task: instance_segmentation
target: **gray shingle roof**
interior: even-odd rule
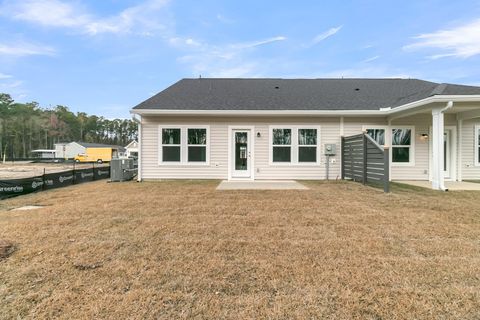
[[[376,110],[389,107],[394,108],[404,104],[420,100],[434,95],[445,94],[451,95],[480,94],[480,87],[436,83],[417,79],[225,79],[202,78],[198,79],[183,79],[138,105],[133,109],[186,110]]]

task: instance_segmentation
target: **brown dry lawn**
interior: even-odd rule
[[[0,201],[0,239],[15,242],[16,252],[0,262],[0,318],[122,319],[126,318],[169,319],[322,319],[326,318],[399,319],[480,319],[480,192],[453,192],[443,193],[397,186],[387,196],[378,190],[353,183],[335,182],[306,182],[311,191],[215,191],[216,181],[176,181],[108,184],[102,181]],[[7,211],[11,208],[26,204],[47,206],[34,211]]]

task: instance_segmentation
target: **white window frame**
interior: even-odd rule
[[[158,165],[177,166],[206,166],[210,165],[210,126],[201,124],[175,125],[162,125],[164,124],[158,126]],[[188,146],[205,146],[203,145],[188,145],[188,129],[206,129],[206,134],[207,138],[206,145],[206,162],[199,162],[195,161],[191,162],[188,161]],[[163,161],[163,150],[162,129],[180,129],[181,138],[180,151],[180,162]],[[172,146],[179,146],[177,145],[169,145]]]
[[[362,130],[365,134],[367,131],[367,129],[381,129],[385,130],[385,143],[384,147],[389,147],[389,152],[390,162],[392,167],[408,167],[415,166],[415,147],[416,143],[415,126],[392,125],[390,126],[367,125],[362,126]],[[393,147],[394,149],[392,138],[393,140],[393,136],[392,131],[395,129],[407,129],[411,130],[411,142],[410,147],[409,162],[393,162]],[[399,145],[395,147],[403,147]]]
[[[283,125],[273,125],[269,126],[269,166],[318,166],[321,162],[321,126],[317,125],[290,125],[287,124]],[[273,144],[273,129],[290,129],[292,133],[291,138],[291,144],[289,145],[291,149],[290,162],[273,162],[273,147],[277,145],[274,145]],[[298,159],[299,150],[298,137],[298,129],[317,129],[317,145],[300,145],[305,146],[316,147],[316,162],[299,162]],[[280,147],[283,145],[278,145]]]
[[[158,144],[159,148],[158,153],[159,158],[158,159],[159,164],[166,165],[178,165],[182,163],[183,154],[182,141],[183,138],[182,127],[178,125],[161,125],[163,126],[159,126],[159,137]],[[163,129],[180,129],[180,144],[163,144]],[[177,146],[180,147],[180,160],[178,161],[163,161],[163,147],[165,146],[169,146],[173,147]]]
[[[393,167],[410,167],[415,165],[415,146],[416,142],[415,127],[413,126],[400,126],[394,125],[396,126],[390,126],[389,132],[390,136],[390,161]],[[394,146],[393,143],[393,136],[392,132],[394,129],[409,130],[411,130],[411,138],[410,145],[398,145]],[[394,162],[393,159],[393,148],[395,148],[396,147],[409,147],[410,150],[409,155],[409,162]]]
[[[367,134],[367,130],[384,130],[385,134],[384,135],[384,140],[385,144],[382,146],[386,146],[389,147],[388,143],[390,142],[391,137],[391,133],[388,126],[382,126],[374,125],[368,126],[370,125],[365,125],[362,127],[362,131]]]
[[[209,130],[207,126],[189,126],[185,128],[186,140],[186,146],[185,159],[187,164],[192,165],[197,165],[208,164],[209,162],[209,141],[210,139],[209,134]],[[188,141],[188,130],[191,129],[205,129],[206,131],[206,144],[189,144]],[[189,147],[205,147],[206,153],[206,161],[203,162],[199,161],[189,161],[188,158]]]
[[[475,140],[474,149],[474,155],[475,159],[474,160],[474,164],[476,167],[480,167],[479,154],[479,145],[480,141],[479,140],[478,133],[480,129],[480,123],[479,125],[478,123],[474,125],[474,142]]]

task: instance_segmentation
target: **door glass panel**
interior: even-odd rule
[[[447,155],[448,149],[447,151],[448,143],[448,137],[447,133],[444,133],[444,171],[447,171]]]
[[[244,171],[248,169],[248,163],[247,159],[248,155],[248,133],[246,132],[235,132],[235,170],[242,171]]]

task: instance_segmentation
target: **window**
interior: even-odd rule
[[[188,162],[206,162],[207,135],[207,130],[204,128],[188,128]]]
[[[380,145],[383,146],[385,145],[385,129],[367,129],[366,131],[368,135]]]
[[[387,126],[364,126],[363,129],[367,134],[381,146],[389,145],[388,141],[391,142],[390,155],[392,164],[397,166],[408,165],[414,165],[414,127],[391,127],[391,129]]]
[[[162,162],[181,162],[181,128],[163,128],[162,131]]]
[[[281,164],[310,165],[319,163],[319,140],[320,126],[299,126],[273,127],[270,127],[270,139],[271,143],[270,152],[270,164]]]
[[[209,163],[209,127],[192,125],[193,126],[160,126],[159,129],[160,135],[159,139],[161,144],[159,148],[159,165],[165,164],[196,165],[204,165]]]
[[[298,129],[298,162],[317,162],[317,129]]]
[[[292,129],[273,129],[272,142],[273,147],[272,151],[273,153],[272,162],[291,162],[291,137]]]
[[[412,134],[412,130],[404,128],[400,129],[392,129],[392,163],[410,163],[411,138]]]

